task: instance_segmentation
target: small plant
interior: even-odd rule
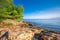
[[[0,18],[0,22],[2,22],[4,20]]]
[[[7,25],[5,26],[12,26],[13,24],[9,22],[5,24]]]

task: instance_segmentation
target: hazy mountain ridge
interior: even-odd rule
[[[60,20],[60,17],[55,17],[57,18],[50,18],[53,19]]]

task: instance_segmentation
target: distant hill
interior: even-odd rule
[[[52,18],[50,19],[60,20],[60,17],[55,17],[57,18]]]

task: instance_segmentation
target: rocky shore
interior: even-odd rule
[[[10,22],[10,21],[15,24],[11,26],[6,26],[4,22],[0,23],[0,40],[60,40],[60,33],[57,32],[51,31],[50,30],[46,30],[46,29],[40,28],[35,26],[36,26],[30,23],[27,22],[20,22],[18,23],[14,21],[14,22],[13,22],[13,20],[7,21],[7,22]],[[6,21],[5,22],[6,22]]]

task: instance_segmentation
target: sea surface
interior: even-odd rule
[[[24,19],[25,22],[29,22],[37,26],[38,27],[44,28],[50,30],[60,32],[60,20],[54,20],[50,19],[52,20],[42,19]]]

